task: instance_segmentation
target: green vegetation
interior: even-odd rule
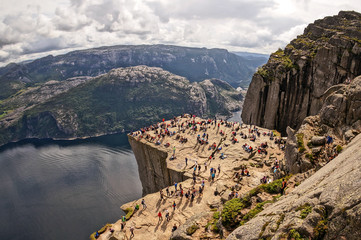
[[[262,192],[266,192],[272,194],[277,194],[281,192],[282,183],[283,179],[279,179],[267,184],[262,184],[253,189],[248,192],[248,194],[241,199],[236,198],[228,201],[225,203],[221,214],[222,220],[222,224],[227,227],[230,228],[237,226],[239,222],[241,225],[245,223],[251,219],[263,210],[263,206],[267,203],[271,203],[277,201],[280,196],[274,196],[272,201],[266,201],[257,204],[255,208],[252,209],[240,219],[240,213],[242,209],[246,208],[251,206],[251,198]],[[285,180],[289,180],[292,175],[289,175],[284,177]]]
[[[312,210],[312,206],[309,206],[311,205],[307,203],[303,205],[298,207],[296,210],[297,211],[301,211],[300,213],[300,217],[303,219],[307,217],[310,212],[311,214]]]
[[[289,239],[299,240],[303,240],[305,238],[302,238],[301,234],[296,231],[295,229],[291,229],[289,232],[289,236],[288,234]]]
[[[303,133],[300,133],[296,134],[297,143],[298,147],[298,151],[301,153],[302,153],[306,150],[305,148],[303,139],[304,135]]]
[[[323,219],[319,220],[319,221],[313,230],[313,240],[319,240],[324,239],[324,237],[326,234],[328,230],[328,215],[325,207],[321,207],[319,210],[322,212],[320,214],[322,218]]]
[[[262,239],[262,236],[265,230],[269,224],[271,222],[266,222],[262,227],[261,232],[259,234],[258,238],[261,239]]]
[[[163,118],[170,119],[175,116],[185,113],[198,113],[200,104],[206,99],[208,108],[204,110],[210,117],[218,113],[225,115],[229,114],[228,103],[236,100],[229,96],[238,93],[230,85],[220,81],[211,81],[217,90],[214,97],[202,98],[203,94],[211,94],[202,88],[201,84],[192,85],[185,79],[161,70],[150,73],[148,68],[137,68],[133,72],[135,76],[127,76],[127,71],[118,74],[114,72],[97,77],[66,92],[53,97],[40,103],[31,103],[36,105],[24,112],[24,118],[15,123],[10,129],[2,129],[0,135],[8,138],[21,139],[28,127],[35,131],[31,134],[38,137],[53,137],[64,138],[77,136],[81,137],[109,133],[121,132],[123,129],[132,131],[151,124],[157,123]],[[22,106],[29,104],[17,100],[23,97],[31,99],[35,92],[31,92],[24,97],[24,91],[22,90],[16,93],[18,99],[12,100],[12,105],[0,106],[0,119],[9,113],[10,108],[21,102]],[[20,125],[25,122],[25,129]],[[142,83],[138,79],[145,79]],[[0,144],[7,142],[3,140]],[[54,88],[59,87],[57,84]]]
[[[299,46],[298,47],[303,49],[304,50],[308,52],[309,56],[311,59],[314,58],[317,52],[317,47],[318,49],[316,42],[312,40],[309,37],[311,36],[306,36],[302,35],[298,37],[294,41],[295,44]],[[311,34],[310,31],[309,34]]]
[[[198,225],[196,224],[194,224],[192,225],[186,229],[186,233],[187,235],[191,235],[198,229],[199,229]]]
[[[325,234],[326,235],[328,228],[328,223],[327,219],[324,219],[319,221],[314,229],[313,233],[314,235],[313,239],[315,240],[319,240],[324,239]]]
[[[312,164],[316,163],[315,162],[315,158],[313,154],[311,153],[307,153],[306,152],[305,157],[309,159]]]
[[[285,69],[287,71],[293,68],[297,68],[297,66],[293,64],[292,60],[290,59],[288,55],[287,56],[283,50],[279,48],[276,52],[271,55],[271,59],[276,60],[274,61],[279,61]]]
[[[282,213],[280,216],[281,217],[277,220],[276,224],[277,224],[276,230],[275,228],[274,232],[278,230],[280,225],[283,221],[285,217],[286,216]]]
[[[2,110],[4,111],[0,112],[0,119],[4,118],[6,116],[14,110]]]
[[[112,226],[111,224],[107,223],[106,225],[101,228],[101,229],[97,231],[100,235],[101,234],[105,232],[107,228]],[[96,232],[95,232],[91,234],[90,237],[91,240],[96,240],[95,236],[96,234]]]
[[[269,71],[265,68],[264,67],[260,67],[260,69],[259,67],[256,73],[263,77],[264,78],[268,78],[270,75]]]
[[[218,212],[214,212],[213,217],[213,219],[209,222],[207,223],[206,228],[206,229],[210,228],[213,232],[218,233],[219,231],[218,226],[217,228],[217,223],[220,217],[220,212],[216,211]]]
[[[134,208],[127,208],[126,210],[125,208],[126,216],[125,217],[127,221],[133,216],[134,212]]]
[[[266,203],[273,203],[273,201],[269,200],[270,201],[265,201],[257,204],[255,208],[251,209],[242,219],[241,224],[242,225],[249,221],[249,220],[253,218],[260,212],[264,210],[263,207]]]
[[[337,153],[339,153],[343,150],[342,146],[338,145],[337,144],[336,149]]]
[[[281,133],[276,130],[272,130],[273,133],[275,137],[277,136],[281,136]]]
[[[232,226],[236,225],[238,221],[236,221],[236,219],[240,213],[242,209],[246,207],[246,205],[244,201],[238,198],[233,198],[235,199],[230,200],[225,203],[221,214],[222,220],[223,225],[228,226]]]

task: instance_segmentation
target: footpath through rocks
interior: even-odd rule
[[[166,168],[183,174],[185,180],[181,182],[171,182],[168,186],[159,186],[156,192],[148,194],[138,200],[125,204],[120,208],[127,212],[127,216],[123,216],[116,223],[106,226],[100,234],[97,239],[167,239],[192,239],[196,238],[217,239],[222,238],[217,231],[205,231],[216,213],[228,199],[243,198],[245,194],[262,183],[271,182],[276,179],[282,174],[284,141],[277,132],[253,126],[216,119],[203,119],[186,114],[185,115],[144,128],[128,135],[130,140],[154,148],[158,151],[166,153]],[[272,196],[265,195],[261,201],[272,199]],[[140,172],[153,171],[149,169],[141,170],[144,166],[139,166]],[[228,231],[220,231],[224,235],[229,235]],[[133,148],[138,162],[137,152]],[[152,172],[146,174],[158,174]],[[149,184],[143,182],[143,186]],[[214,222],[214,227],[218,223]]]

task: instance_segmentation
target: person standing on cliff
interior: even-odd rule
[[[158,214],[159,222],[163,220],[161,212],[159,210]]]
[[[145,201],[146,200],[142,199],[142,202],[141,202],[143,206],[143,210],[145,210],[147,207],[145,203]]]
[[[166,220],[169,221],[170,221],[170,216],[168,211],[166,208],[165,212]]]
[[[173,156],[175,156],[176,147],[174,145],[173,148]]]
[[[130,227],[130,231],[131,233],[130,238],[134,237],[134,227],[132,226]]]
[[[177,185],[179,185],[175,182],[174,181],[175,192],[177,192]]]
[[[185,158],[185,163],[187,167],[188,158]]]
[[[285,188],[287,187],[287,181],[284,179],[283,178],[281,190],[281,195],[284,195]]]

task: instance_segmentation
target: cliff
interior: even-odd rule
[[[230,115],[231,111],[238,111],[241,107],[242,94],[223,81],[214,79],[207,79],[200,83],[191,83],[185,78],[171,73],[160,68],[155,68],[144,66],[113,69],[109,73],[94,77],[75,78],[64,81],[51,81],[36,87],[29,87],[0,102],[0,145],[5,144],[10,141],[16,141],[26,138],[52,138],[63,139],[88,137],[135,129],[148,124],[158,121],[163,118],[171,118],[184,112],[191,112],[201,116]]]
[[[269,61],[254,74],[245,99],[242,115],[242,119],[245,123],[258,125],[270,129],[276,129],[285,134],[287,125],[294,129],[299,128],[304,118],[311,115],[316,115],[320,110],[323,104],[325,91],[334,85],[340,84],[361,74],[361,13],[341,11],[338,15],[318,20],[308,26],[302,34],[288,44],[284,50],[280,49],[271,55]]]
[[[269,130],[259,128],[260,135],[253,143],[249,138],[244,139],[239,134],[248,135],[250,129],[246,126],[238,123],[209,120],[186,115],[150,126],[129,134],[129,140],[137,160],[140,174],[145,193],[150,193],[145,195],[141,199],[125,204],[121,208],[128,213],[129,218],[125,223],[125,229],[121,228],[122,220],[112,224],[113,234],[109,229],[100,236],[99,240],[112,239],[129,239],[129,230],[131,226],[135,229],[135,239],[218,239],[229,234],[228,230],[220,226],[219,231],[216,229],[217,221],[214,216],[219,216],[224,202],[231,199],[230,193],[242,196],[259,185],[259,179],[266,175],[273,177],[273,172],[270,167],[276,158],[282,163],[283,152],[274,141],[270,141]],[[241,147],[247,143],[257,149],[263,142],[268,142],[268,154],[250,154]],[[240,173],[245,166],[250,172],[250,177],[245,176],[240,180],[234,177],[236,172]],[[208,134],[208,144],[199,142],[198,135],[202,136]],[[194,199],[186,198],[185,195],[188,191],[196,193]],[[211,167],[217,170],[214,180],[211,179],[210,171]],[[252,200],[255,204],[257,198],[268,198],[263,193],[259,196],[253,196]],[[232,144],[233,132],[237,134],[238,141]],[[143,198],[147,206],[145,210],[140,203]],[[169,222],[165,218],[166,209],[170,214]],[[220,150],[209,148],[214,142]],[[157,216],[158,212],[163,213],[163,219],[159,220]],[[202,184],[204,180],[204,186],[202,194],[198,193]],[[160,199],[159,189],[163,190],[164,198]],[[135,205],[140,204],[140,209],[133,212]],[[201,168],[194,171],[196,161]],[[175,191],[174,182],[178,182],[178,191]],[[179,228],[172,233],[174,224]],[[175,146],[175,159],[171,158]],[[183,196],[181,196],[179,188],[183,187]],[[172,204],[176,202],[176,207],[173,211]],[[175,134],[166,134],[166,130],[170,132]],[[195,183],[192,177],[195,172]],[[184,158],[188,158],[187,166]],[[168,185],[170,194],[166,192]],[[162,144],[156,144],[159,140]],[[180,140],[188,139],[184,142]]]
[[[227,239],[229,240],[240,239],[254,240],[261,239],[345,239],[351,240],[358,239],[361,234],[361,183],[360,179],[361,171],[361,135],[359,134],[347,147],[345,151],[298,186],[290,193],[283,197],[277,202],[267,207],[253,219],[233,232]]]
[[[191,175],[185,176],[183,171],[182,171],[168,167],[167,161],[168,157],[168,153],[164,151],[149,144],[142,143],[138,141],[130,135],[128,135],[128,139],[133,151],[139,167],[139,175],[142,183],[143,191],[143,195],[156,192],[166,187],[173,185],[174,182],[182,182],[191,177]]]
[[[303,172],[313,168],[320,168],[336,156],[342,150],[342,146],[348,143],[357,135],[361,132],[361,75],[353,80],[349,83],[336,85],[328,89],[325,95],[325,99],[318,115],[308,117],[303,121],[301,126],[297,131],[287,128],[288,140],[285,153],[286,159],[286,166],[291,173]],[[332,136],[333,142],[327,145],[325,136]]]

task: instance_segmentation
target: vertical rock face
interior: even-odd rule
[[[136,140],[132,136],[128,136],[128,139],[133,151],[137,161],[138,166],[140,166],[138,169],[143,188],[143,195],[153,193],[173,184],[173,182],[181,182],[187,179],[189,177],[184,176],[182,172],[176,171],[167,167],[166,158],[167,160],[168,155],[167,153],[159,150],[149,145]]]
[[[317,137],[313,135],[318,135],[322,136],[329,135],[340,140],[340,142],[348,142],[361,132],[361,75],[352,80],[351,84],[340,84],[331,88],[326,91],[325,99],[318,115],[305,118],[301,126],[297,132],[288,127],[287,130],[288,140],[286,146],[285,156],[287,169],[292,173],[304,172],[316,166],[321,166],[327,162],[330,153],[317,157],[317,161],[310,162],[310,156],[313,156],[313,151],[311,147],[323,146],[325,138],[323,137]],[[306,145],[306,142],[311,145],[305,147],[304,151],[299,151],[299,147],[296,137],[298,135],[302,135],[302,138]],[[317,138],[324,141],[319,143],[318,143]],[[318,151],[315,155],[320,155]]]
[[[267,64],[258,70],[253,77],[245,99],[242,115],[242,119],[245,123],[254,124],[271,129],[276,129],[285,134],[287,126],[297,129],[305,117],[317,114],[322,107],[324,92],[332,86],[344,82],[361,74],[361,14],[356,12],[347,12],[341,11],[338,15],[318,20],[308,26],[302,34],[288,44],[284,50],[280,49],[272,54]]]

